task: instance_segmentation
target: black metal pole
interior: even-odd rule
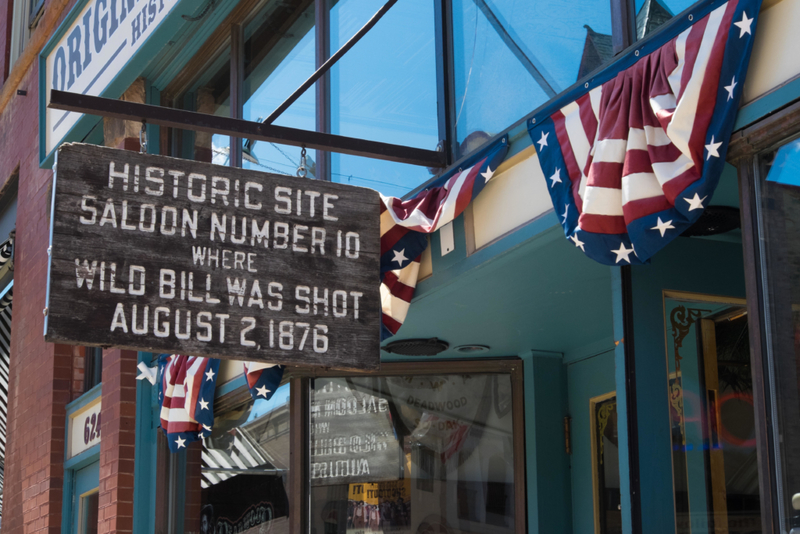
[[[323,66],[329,55],[329,27],[330,23],[328,0],[315,0],[315,63],[318,69]],[[330,76],[325,72],[316,83],[316,131],[330,134],[331,129],[330,112]],[[330,167],[330,153],[322,150],[316,150],[316,168],[315,177],[320,180],[331,181]]]
[[[231,117],[237,119],[241,119],[243,111],[243,93],[242,89],[244,62],[244,47],[242,26],[234,23],[231,27],[231,52],[230,75],[230,104],[231,108],[230,113]],[[231,136],[229,152],[230,156],[230,166],[241,168],[243,155],[242,146],[242,138]]]
[[[264,124],[257,122],[183,110],[61,91],[51,90],[49,108],[140,122],[144,119],[149,123],[173,128],[207,132],[224,135],[334,152],[429,167],[441,168],[446,166],[445,154],[441,152],[298,129]]]
[[[398,0],[388,0],[362,28],[335,53],[322,64],[308,79],[273,112],[263,121],[266,124],[270,124],[276,120],[279,116],[322,76],[372,28]]]

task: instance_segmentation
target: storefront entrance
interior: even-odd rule
[[[718,532],[743,533],[760,532],[761,525],[753,403],[753,392],[747,317],[744,300],[698,295],[691,295],[667,292],[665,296],[665,317],[667,321],[667,361],[669,373],[670,417],[677,533]]]

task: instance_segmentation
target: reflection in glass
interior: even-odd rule
[[[596,534],[622,534],[619,458],[617,406],[616,395],[612,393],[591,399],[590,403],[592,416],[592,441],[593,457],[592,462],[595,500],[594,505]]]
[[[210,64],[208,68],[203,70],[186,91],[175,99],[175,107],[225,117],[230,117],[230,49],[226,48]],[[205,132],[196,132],[189,130],[175,130],[174,135],[173,155],[198,161],[227,165],[229,158],[229,137]]]
[[[317,378],[312,383],[310,421],[311,531],[321,533],[382,533],[514,532],[514,487],[511,385],[509,375],[423,375],[406,376],[337,378]]]
[[[290,455],[289,440],[290,423],[289,414],[289,385],[285,384],[278,389],[270,400],[257,399],[216,415],[212,433],[203,439],[201,473],[201,508],[199,520],[200,533],[227,532],[259,532],[288,533],[288,479]]]
[[[245,29],[243,101],[244,99],[243,119],[253,121],[260,121],[267,117],[315,71],[314,2],[307,1],[271,2]],[[259,141],[250,141],[244,143],[243,156],[243,167],[268,172],[295,176],[299,164],[301,148]],[[316,127],[315,89],[313,85],[295,102],[274,121],[275,125],[314,131]],[[316,177],[316,170],[312,158],[314,151],[309,151],[307,156],[311,169],[307,177]]]
[[[486,141],[575,83],[579,79],[609,61],[612,56],[610,3],[591,0],[555,0],[547,2],[522,2],[511,0],[453,0],[453,13],[455,69],[455,118],[457,138],[460,146],[459,155],[471,153]]]
[[[673,459],[673,476],[677,533],[718,532],[761,533],[760,500],[753,403],[753,392],[747,317],[743,302],[693,301],[669,297],[664,299],[667,333],[668,388]]]
[[[439,142],[436,85],[435,35],[433,2],[429,0],[405,0],[396,4],[330,71],[331,103],[331,131],[335,134],[433,150]],[[386,195],[401,196],[430,178],[432,173],[426,168],[359,157],[331,154],[332,181],[352,184],[379,190]],[[330,49],[335,52],[354,35],[375,13],[382,4],[369,0],[339,0],[330,9]]]
[[[637,39],[641,39],[653,32],[656,29],[667,22],[679,13],[696,3],[696,0],[635,0],[636,16],[636,35]]]
[[[769,363],[770,380],[774,386],[772,419],[775,423],[772,438],[776,448],[775,454],[778,471],[777,481],[780,492],[778,502],[783,532],[792,529],[791,534],[800,531],[800,140],[793,140],[775,151],[759,158],[761,168],[759,218],[760,240],[765,267],[765,291],[766,324],[764,328],[767,352],[765,357]]]

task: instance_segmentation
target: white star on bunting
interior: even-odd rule
[[[585,249],[584,247],[585,243],[580,240],[577,234],[577,233],[567,239],[569,239],[574,242],[575,246],[578,247],[585,253]]]
[[[393,251],[394,257],[392,261],[397,262],[401,266],[402,266],[404,262],[408,260],[409,259],[404,256],[404,253],[405,249],[403,249],[399,251]]]
[[[136,377],[136,380],[146,380],[152,384],[150,385],[155,385],[157,381],[158,371],[158,367],[149,367],[142,361],[137,366],[141,373]]]
[[[734,23],[734,25],[740,28],[740,39],[746,34],[752,35],[751,30],[751,25],[754,19],[747,17],[746,12],[743,12],[743,17],[741,21]]]
[[[549,132],[542,132],[542,134],[541,139],[536,143],[540,145],[539,151],[543,150],[544,147],[549,145],[548,144],[547,139],[549,135]]]
[[[183,439],[179,436],[176,440],[175,442],[177,446],[178,449],[183,448],[185,448],[185,441],[187,441]]]
[[[690,199],[688,197],[683,199],[689,203],[689,207],[688,211],[692,211],[696,209],[703,209],[704,207],[702,203],[707,197],[699,198],[698,193],[695,193],[694,197]]]
[[[630,264],[629,256],[634,250],[633,248],[627,249],[622,241],[619,249],[615,250],[612,249],[611,252],[615,253],[617,257],[615,263],[619,263],[623,259]]]
[[[720,156],[718,150],[723,143],[721,142],[715,142],[715,138],[712,134],[712,138],[709,144],[704,146],[708,151],[707,160],[709,160],[711,156],[719,158]]]
[[[735,81],[735,77],[733,77],[730,85],[726,86],[724,86],[724,89],[728,92],[728,96],[727,101],[730,101],[734,96],[734,88],[739,84]]]
[[[560,168],[556,168],[555,173],[548,179],[552,180],[551,188],[553,188],[556,183],[562,183],[562,181],[560,175]]]
[[[201,398],[199,402],[202,411],[203,410],[207,410],[208,408],[209,402],[207,401],[205,401]]]
[[[494,172],[491,168],[487,166],[487,170],[480,175],[484,177],[486,184],[493,176]]]
[[[206,377],[206,381],[211,381],[215,375],[215,374],[212,369],[209,369],[205,374],[207,378]]]
[[[211,427],[206,425],[202,425],[204,429],[210,432],[212,431]]]
[[[651,230],[657,230],[661,233],[661,237],[665,237],[666,230],[676,228],[672,224],[673,221],[671,220],[663,222],[659,216],[656,227],[651,228]]]
[[[567,204],[565,204],[565,211],[563,215],[562,214],[563,220],[562,224],[566,224],[568,215],[569,205]]]
[[[257,396],[262,396],[266,398],[267,397],[267,393],[271,391],[272,390],[267,389],[266,386],[261,386],[260,388],[256,388],[257,394]]]
[[[201,431],[199,434],[198,432],[198,438],[203,439],[204,439],[205,436],[204,435]]]

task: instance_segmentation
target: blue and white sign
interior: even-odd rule
[[[40,57],[41,79],[45,82],[41,93],[44,98],[41,144],[43,158],[52,153],[81,118],[82,114],[46,108],[50,100],[50,91],[54,89],[96,96],[102,95],[136,53],[181,0],[90,0],[82,5],[78,4],[51,42],[47,46]]]

